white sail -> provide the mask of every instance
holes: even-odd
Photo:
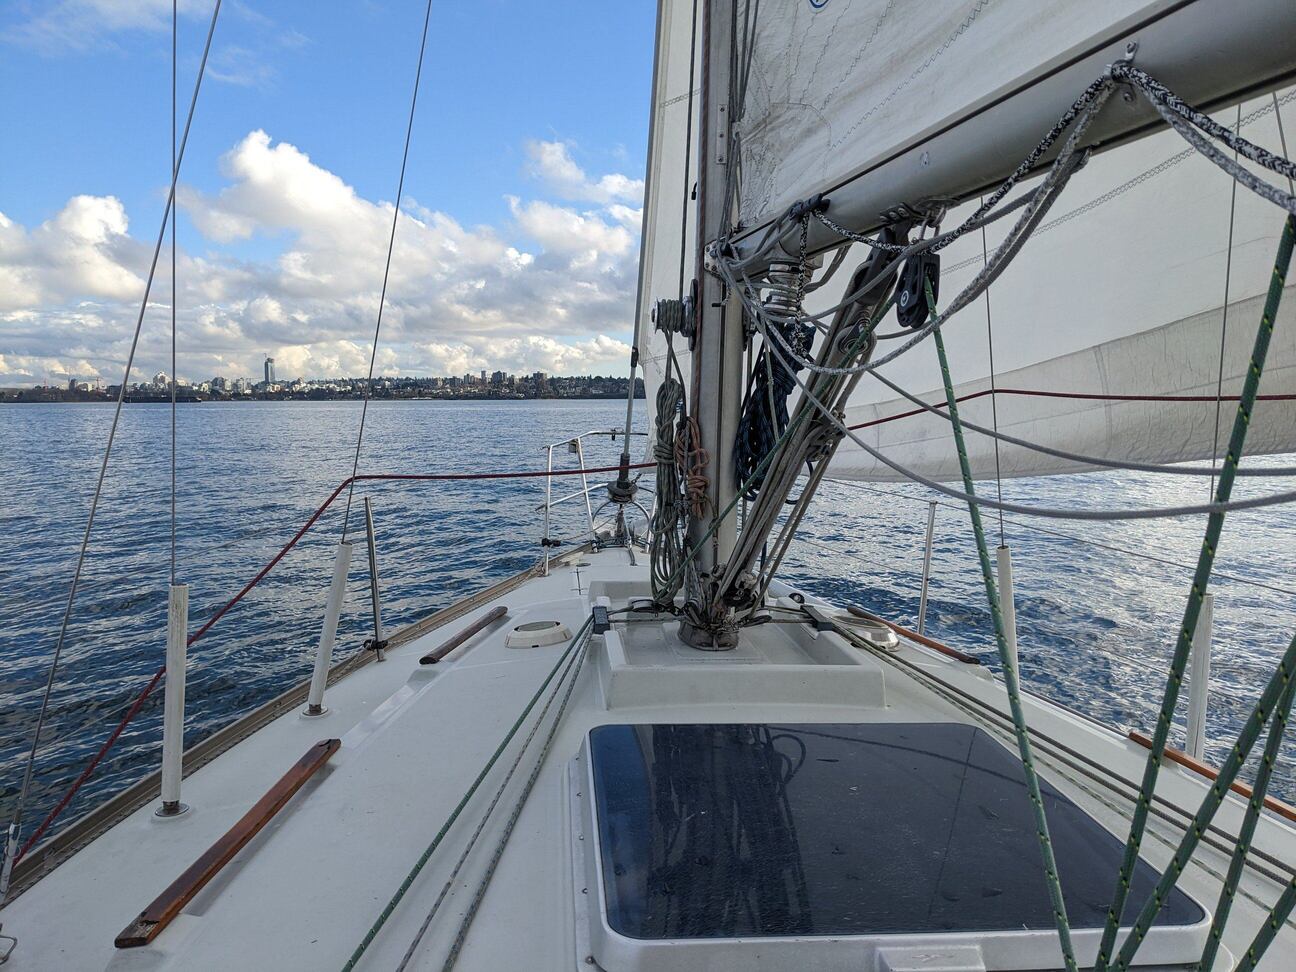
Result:
[[[649,456],[652,452],[652,431],[655,427],[655,395],[669,366],[665,337],[653,326],[652,313],[656,300],[679,297],[680,291],[680,260],[683,247],[685,287],[693,278],[694,206],[689,199],[696,176],[696,130],[690,135],[697,113],[696,91],[691,94],[690,43],[695,37],[692,20],[695,5],[689,0],[660,0],[647,173],[638,303],[636,310],[637,344],[645,382]],[[686,376],[690,373],[687,340],[675,338],[676,359]],[[686,175],[686,154],[691,158]],[[695,41],[700,44],[700,24]],[[694,118],[688,114],[692,102]]]
[[[1137,60],[1191,100],[1213,98],[1242,84],[1241,71],[1271,76],[1270,58],[1286,60],[1286,53],[1260,49],[1294,23],[1291,4],[1258,0],[1242,5],[1203,0],[950,0],[939,3],[912,3],[901,0],[796,0],[758,4],[748,0],[743,6],[757,18],[741,130],[743,169],[741,212],[746,226],[755,226],[817,191],[835,192],[837,206],[848,205],[839,188],[858,176],[872,173],[875,212],[926,194],[948,195],[961,180],[982,178],[992,159],[1019,161],[1018,138],[1036,124],[1035,108],[1046,102],[1050,121],[1133,39],[1148,48]],[[1211,53],[1194,38],[1234,32],[1233,47],[1252,52],[1244,63],[1230,57],[1221,67],[1207,64]],[[898,173],[879,175],[915,145],[927,154],[904,160]],[[1140,106],[1131,102],[1125,112],[1107,113],[1116,126]],[[989,149],[990,156],[954,157],[975,147]],[[988,126],[975,131],[965,123],[979,116]]]
[[[1217,434],[1215,401],[1169,400],[1237,395],[1242,387],[1283,221],[1282,212],[1239,187],[1168,131],[1094,158],[1074,179],[1044,224],[989,292],[990,320],[983,297],[953,318],[943,329],[963,419],[1062,450],[1109,459],[1163,462],[1206,459],[1223,452],[1236,406],[1222,402]],[[902,465],[942,481],[959,478],[949,421],[926,413],[896,419],[916,406],[866,375],[847,410],[848,422],[865,441]],[[1296,396],[1296,292],[1289,288],[1277,319],[1260,394]],[[1296,451],[1296,401],[1260,401],[1246,443],[1250,455]],[[930,340],[883,369],[888,378],[931,404],[945,399]],[[942,303],[971,280],[983,263],[981,236],[972,233],[943,253]],[[998,469],[1004,477],[1069,472],[1091,467],[1001,442]],[[1242,105],[1243,135],[1276,151],[1282,147],[1273,95]],[[830,467],[834,477],[882,480],[903,478],[846,439]],[[976,477],[996,474],[994,440],[969,430],[966,439]],[[1296,91],[1276,95],[1289,132],[1296,135]],[[986,243],[992,253],[1009,220],[989,227]],[[1233,108],[1215,115],[1222,124],[1235,125],[1239,112]],[[997,394],[989,395],[991,336]],[[1163,401],[1129,401],[1130,396],[1162,397]],[[1226,328],[1223,309],[1227,282],[1229,307]],[[954,226],[961,212],[951,212],[946,224]],[[880,330],[895,331],[893,319]]]

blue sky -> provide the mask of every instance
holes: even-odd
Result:
[[[628,335],[632,302],[625,291],[638,246],[636,180],[642,178],[655,13],[651,2],[582,3],[481,0],[471,4],[434,3],[405,193],[405,207],[429,232],[426,257],[447,245],[462,252],[485,238],[489,249],[466,267],[439,266],[439,281],[419,272],[419,254],[410,252],[408,290],[396,289],[393,369],[431,372],[496,356],[504,366],[579,370],[612,365]],[[283,344],[302,369],[349,371],[365,344],[363,268],[376,262],[372,246],[346,253],[344,213],[285,212],[262,220],[278,201],[263,194],[329,173],[354,191],[362,220],[381,221],[379,204],[393,200],[423,11],[421,0],[275,3],[225,0],[184,166],[179,239],[185,254],[179,303],[195,355],[185,378],[209,377],[203,368],[246,367]],[[0,310],[0,383],[29,383],[50,372],[94,371],[109,379],[131,323],[128,277],[142,278],[163,201],[170,153],[170,2],[163,0],[28,0],[0,8],[0,210],[8,224],[0,236],[0,278],[18,279]],[[211,9],[209,0],[181,2],[179,74],[182,110],[188,101]],[[286,256],[307,261],[335,285],[333,294],[311,294],[281,272]],[[497,307],[481,296],[448,310],[442,301],[448,286],[475,278],[479,295],[516,287]],[[576,308],[561,292],[563,268],[604,291],[588,308]],[[54,264],[87,245],[106,265],[97,277]],[[278,302],[282,328],[271,314],[248,311],[258,299]],[[444,218],[452,221],[454,244],[433,232]],[[143,368],[150,369],[154,341],[145,340]],[[263,147],[245,142],[255,132],[265,133]],[[313,217],[336,223],[323,231]],[[555,344],[588,352],[565,354]]]

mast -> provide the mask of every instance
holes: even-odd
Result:
[[[695,275],[698,291],[691,402],[701,436],[697,445],[707,453],[706,511],[700,518],[690,514],[686,534],[686,550],[695,551],[687,596],[692,619],[681,623],[680,638],[694,647],[714,650],[734,647],[737,631],[728,621],[732,611],[716,601],[715,585],[734,548],[737,531],[736,509],[720,517],[735,498],[733,446],[741,408],[743,333],[741,305],[727,290],[719,278],[708,270],[708,249],[728,232],[736,186],[729,178],[730,138],[734,105],[732,95],[737,7],[736,0],[703,0],[701,98]]]

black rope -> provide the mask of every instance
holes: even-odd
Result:
[[[743,496],[750,501],[754,501],[764,483],[765,473],[762,462],[786,430],[790,420],[787,400],[797,386],[796,374],[802,369],[800,365],[790,368],[787,359],[765,353],[758,356],[746,390],[734,447],[735,478],[737,482],[750,484]],[[814,327],[794,320],[776,326],[783,338],[794,347],[808,348],[814,332]]]

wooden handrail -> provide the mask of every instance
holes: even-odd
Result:
[[[1167,746],[1164,751],[1164,758],[1211,780],[1218,780],[1219,773],[1215,768],[1198,760],[1181,750]],[[1271,796],[1265,796],[1263,803],[1266,808],[1289,820],[1296,821],[1296,808]],[[1152,739],[1144,734],[1135,730],[1129,730],[1127,738],[1148,749],[1152,749]],[[1244,783],[1234,781],[1229,789],[1250,800],[1253,794],[1252,787]]]
[[[847,610],[854,616],[885,625],[902,637],[922,645],[965,664],[981,665],[980,659],[899,625],[854,605],[848,605]]]
[[[449,639],[436,649],[422,656],[419,660],[419,665],[425,665],[438,663],[451,652],[465,643],[475,635],[507,614],[507,606],[500,605],[493,609]]]
[[[324,739],[312,746],[297,762],[258,802],[134,919],[115,939],[116,948],[140,947],[149,943],[179,914],[182,909],[275,815],[291,798],[328,760],[340,746],[340,739]]]

